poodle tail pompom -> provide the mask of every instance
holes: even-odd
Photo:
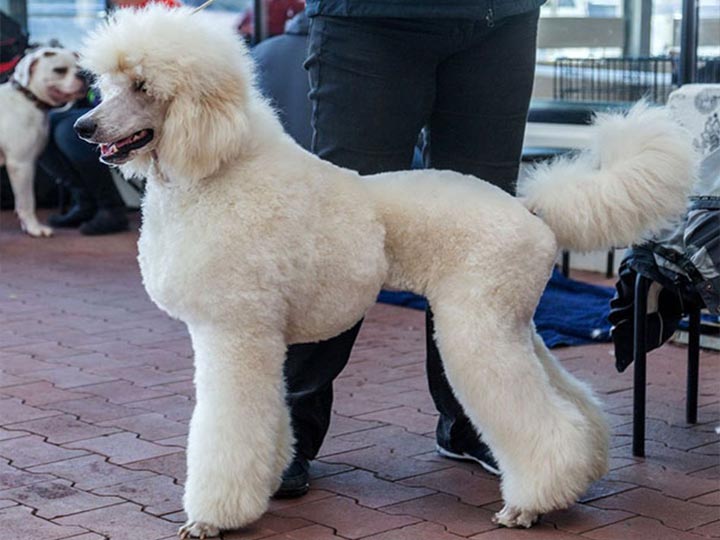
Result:
[[[561,248],[579,251],[590,251],[630,245],[661,229],[685,211],[688,197],[696,176],[697,158],[688,132],[671,119],[666,109],[652,107],[641,101],[626,114],[599,115],[593,126],[593,138],[590,147],[576,156],[562,158],[536,167],[519,183],[518,192],[527,208],[538,215],[553,231]]]

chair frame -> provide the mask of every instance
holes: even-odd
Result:
[[[652,280],[638,273],[636,278],[635,289],[633,349],[634,373],[633,400],[633,431],[632,452],[635,457],[645,457],[646,386],[646,321],[648,293]],[[694,307],[689,313],[689,330],[686,397],[686,421],[690,424],[697,424],[699,366],[701,307]]]

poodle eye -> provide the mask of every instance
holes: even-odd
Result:
[[[136,80],[134,83],[134,90],[137,92],[146,92],[145,81],[141,80]]]
[[[57,67],[53,69],[54,72],[58,74],[63,75],[67,74],[68,70],[68,68],[66,67]]]

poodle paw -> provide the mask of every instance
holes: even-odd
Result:
[[[53,232],[52,228],[35,223],[23,223],[22,228],[27,234],[33,237],[48,237],[52,236]]]
[[[178,533],[180,540],[185,540],[189,538],[198,538],[202,540],[213,537],[218,536],[220,532],[218,528],[203,522],[189,521],[179,529]]]
[[[495,524],[510,528],[520,527],[529,528],[539,519],[539,514],[506,504],[500,511],[496,513],[492,520]]]

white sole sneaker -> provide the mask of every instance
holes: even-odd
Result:
[[[450,451],[436,444],[436,450],[439,455],[446,458],[463,461],[471,461],[480,465],[483,469],[492,474],[497,476],[501,476],[500,470],[477,458],[467,453],[459,454]]]

